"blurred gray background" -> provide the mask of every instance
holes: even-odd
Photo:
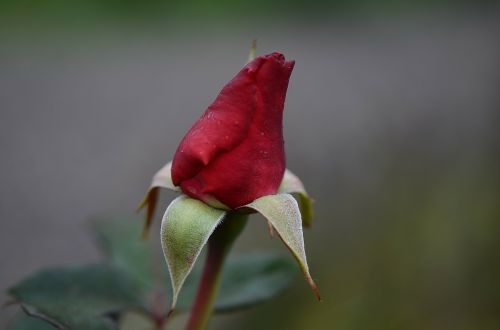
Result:
[[[212,329],[498,329],[500,325],[500,130],[500,11],[476,7],[458,10],[407,10],[389,15],[367,11],[336,15],[267,17],[260,20],[229,17],[211,24],[196,19],[139,27],[135,23],[73,26],[67,23],[42,29],[15,24],[2,24],[0,47],[0,302],[8,299],[4,290],[32,272],[48,265],[75,264],[100,258],[88,233],[87,218],[96,215],[133,215],[155,171],[172,158],[181,137],[244,63],[252,39],[258,38],[258,55],[278,50],[296,61],[287,96],[284,126],[288,167],[299,175],[316,201],[317,214],[313,228],[304,233],[311,271],[325,300],[318,304],[304,281],[299,277],[292,288],[266,304],[230,315],[216,316]],[[239,250],[270,249],[287,253],[279,240],[269,240],[264,221],[255,216],[237,244]],[[13,314],[13,307],[1,310],[4,325]],[[162,206],[175,195],[165,194]]]

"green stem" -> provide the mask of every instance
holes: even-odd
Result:
[[[191,310],[186,330],[199,330],[206,329],[209,320],[212,314],[220,283],[224,261],[233,243],[243,229],[247,221],[248,215],[229,213],[221,225],[217,228],[208,241],[208,252],[194,304]]]

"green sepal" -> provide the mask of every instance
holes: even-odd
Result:
[[[168,207],[163,218],[161,228],[161,241],[164,254],[169,269],[173,291],[172,306],[174,310],[179,293],[187,277],[191,271],[202,249],[217,226],[222,220],[227,213],[223,210],[213,208],[198,200],[182,195],[175,199]]]
[[[294,174],[290,170],[286,169],[282,181],[278,190],[278,193],[285,193],[294,195],[296,197],[302,218],[302,222],[303,226],[308,228],[311,227],[314,216],[314,210],[313,206],[314,200],[310,197],[306,191],[304,186],[300,179]]]
[[[151,183],[146,195],[140,204],[137,210],[139,211],[145,207],[146,207],[146,212],[144,225],[143,232],[143,238],[147,238],[152,222],[155,210],[158,200],[160,188],[164,188],[178,192],[180,192],[180,188],[176,187],[172,182],[171,173],[172,162],[168,162],[165,166],[160,169],[154,176]]]
[[[264,196],[245,206],[256,211],[266,218],[277,232],[282,240],[292,253],[299,265],[307,281],[311,287],[318,300],[321,300],[319,291],[310,274],[307,262],[303,237],[301,214],[296,200],[289,194],[272,195]]]

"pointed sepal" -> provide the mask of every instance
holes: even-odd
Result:
[[[280,186],[278,192],[283,193],[292,194],[296,196],[302,218],[302,222],[303,226],[308,228],[311,227],[314,215],[314,211],[313,206],[314,200],[310,198],[303,184],[299,178],[294,174],[290,170],[286,169]]]
[[[282,240],[292,253],[299,265],[307,281],[311,287],[318,300],[320,300],[320,293],[310,274],[307,262],[304,243],[302,227],[302,221],[300,211],[296,200],[289,194],[272,195],[264,196],[245,206],[256,211],[265,217],[272,225]]]
[[[169,269],[173,292],[172,305],[172,310],[175,308],[176,302],[180,291],[187,277],[191,271],[202,249],[215,229],[226,215],[226,211],[213,208],[198,200],[181,195],[170,204],[167,209],[163,218],[161,228],[161,242],[165,258]]]
[[[147,193],[140,205],[139,204],[138,211],[146,207],[146,213],[144,226],[143,231],[143,238],[147,238],[150,226],[151,226],[156,206],[157,205],[160,188],[164,188],[172,190],[180,193],[180,189],[173,184],[171,176],[171,172],[172,162],[169,162],[155,174],[153,178]]]

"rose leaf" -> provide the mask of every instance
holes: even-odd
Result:
[[[141,225],[139,219],[134,218],[130,218],[110,217],[112,218],[94,218],[91,224],[92,233],[96,240],[100,249],[112,265],[122,269],[137,280],[141,287],[142,291],[146,294],[150,292],[158,285],[158,281],[162,282],[167,275],[166,266],[160,265],[156,265],[154,249],[157,246],[150,240],[145,240],[140,237]]]
[[[252,306],[270,299],[274,297],[290,285],[296,274],[293,262],[289,259],[279,255],[267,253],[247,253],[243,254],[239,254],[229,257],[222,273],[221,284],[215,307],[215,312],[226,312],[240,309]],[[195,269],[188,279],[182,293],[179,296],[177,307],[182,310],[189,310],[196,294],[197,285],[189,285],[197,282],[201,276],[201,269]]]
[[[16,302],[20,304],[28,315],[41,319],[63,329],[86,330],[114,329],[113,319],[105,316],[116,315],[125,310],[146,310],[145,304],[140,297],[140,290],[136,281],[123,273],[121,269],[102,264],[92,264],[94,265],[59,267],[51,268],[42,270],[28,277],[13,287],[9,289],[9,295],[14,298]]]

